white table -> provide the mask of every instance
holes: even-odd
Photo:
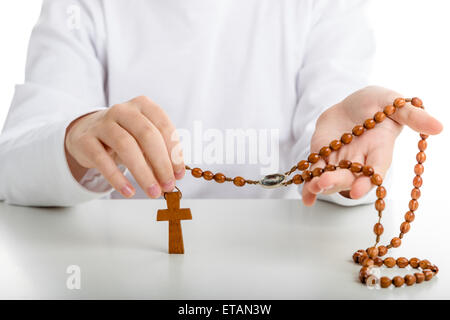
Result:
[[[186,255],[167,255],[168,222],[156,222],[156,210],[165,207],[164,200],[100,200],[67,209],[44,209],[17,207],[0,203],[0,298],[53,298],[90,299],[99,298],[200,299],[302,299],[306,298],[381,299],[407,299],[450,298],[449,201],[423,201],[411,230],[404,239],[404,246],[391,252],[395,256],[427,258],[438,265],[441,271],[436,279],[417,286],[384,290],[369,289],[357,281],[359,267],[350,260],[354,250],[368,247],[374,240],[372,229],[377,213],[369,206],[345,208],[322,202],[310,209],[293,200],[195,200],[183,199],[181,205],[192,209],[193,221],[182,221]],[[385,235],[396,235],[408,202],[389,202],[384,217]],[[69,290],[66,286],[68,265],[78,265],[81,269],[81,290]]]

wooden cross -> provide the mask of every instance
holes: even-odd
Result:
[[[180,204],[181,194],[178,190],[178,192],[174,192],[166,193],[165,197],[167,204],[168,209],[162,209],[158,210],[157,215],[157,221],[169,221],[169,254],[184,254],[184,246],[183,241],[182,230],[180,220],[191,220],[192,218],[191,212],[189,208],[180,209]]]

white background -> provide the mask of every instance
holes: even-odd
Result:
[[[448,17],[450,10],[450,0],[377,0],[372,2],[370,15],[377,37],[377,52],[371,83],[391,88],[407,96],[419,96],[424,100],[427,110],[443,122],[445,127],[449,124],[450,110],[449,101],[445,100],[450,90],[448,76],[450,72],[450,21]],[[0,2],[0,38],[2,42],[2,48],[0,52],[0,129],[2,128],[12,97],[15,84],[23,82],[23,78],[27,46],[31,30],[38,18],[41,2],[36,0],[11,0]],[[428,158],[424,178],[424,199],[441,199],[447,196],[449,172],[448,159],[449,136],[447,127],[442,134],[429,140]],[[388,192],[391,197],[408,199],[413,175],[412,169],[415,162],[417,135],[406,128],[397,143],[394,159],[394,177],[393,192]]]

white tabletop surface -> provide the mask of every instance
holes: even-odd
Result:
[[[0,203],[0,298],[124,299],[137,298],[162,299],[325,299],[333,298],[354,299],[450,299],[449,201],[422,201],[410,233],[405,236],[403,246],[390,252],[396,257],[400,256],[426,258],[440,267],[440,274],[432,281],[411,287],[384,289],[369,289],[357,281],[359,267],[350,260],[354,251],[372,245],[374,238],[372,228],[377,215],[372,206],[347,208],[321,202],[312,208],[306,208],[294,200],[197,200],[183,199],[180,206],[192,208],[193,221],[182,221],[185,246],[185,255],[171,255],[167,254],[168,222],[156,222],[156,210],[165,207],[164,200],[99,200],[66,209],[44,209],[17,207]],[[408,202],[388,202],[384,220],[385,232],[384,243],[397,233]],[[67,275],[66,270],[69,265],[78,265],[81,269],[81,290],[69,290],[66,286]]]

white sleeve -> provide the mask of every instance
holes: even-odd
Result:
[[[367,86],[374,52],[374,37],[365,12],[368,2],[364,0],[315,0],[313,4],[309,33],[305,48],[304,58],[298,73],[297,90],[299,98],[292,124],[294,136],[296,140],[295,151],[298,159],[305,159],[309,153],[311,140],[318,117],[328,108],[343,100],[347,96],[363,87]],[[348,199],[338,194],[330,196],[320,195],[320,199],[343,205],[354,205],[371,202],[374,195],[370,193],[362,199],[357,200]]]
[[[29,46],[24,84],[16,86],[15,94],[0,140],[0,199],[12,204],[43,206],[67,206],[105,196],[111,189],[98,179],[98,186],[91,186],[90,190],[84,187],[74,179],[68,167],[64,150],[65,131],[70,122],[80,116],[106,107],[105,90],[105,59],[103,15],[99,0],[45,0],[43,4],[40,18],[32,33]]]

